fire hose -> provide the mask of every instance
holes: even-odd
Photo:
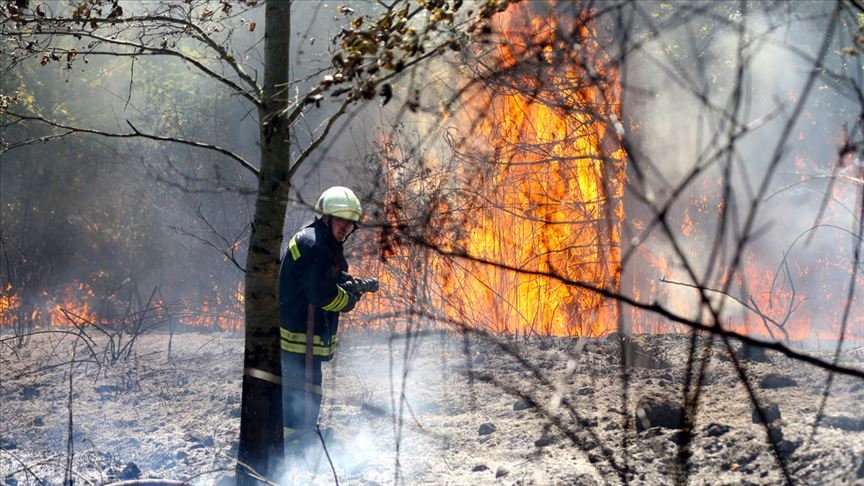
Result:
[[[351,277],[345,282],[338,284],[347,292],[356,296],[360,296],[364,293],[375,292],[379,291],[379,283],[377,279],[373,278],[359,278]]]

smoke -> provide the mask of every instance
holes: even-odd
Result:
[[[183,307],[183,314],[234,311],[239,304],[233,301],[242,277],[241,266],[254,205],[255,175],[214,151],[194,149],[175,143],[154,143],[85,135],[64,137],[49,144],[34,144],[4,153],[0,175],[0,205],[3,214],[0,229],[0,287],[5,293],[8,284],[23,302],[22,315],[30,315],[33,306],[43,306],[46,294],[54,301],[68,289],[84,285],[96,295],[89,300],[120,300],[142,306],[154,288],[164,305]],[[64,71],[58,62],[36,67],[23,63],[4,80],[4,94],[18,90],[24,99],[32,98],[33,110],[64,123],[115,133],[129,133],[130,125],[141,132],[211,144],[232,152],[257,166],[259,129],[254,107],[222,84],[199,75],[175,58],[147,56],[92,56]],[[296,2],[295,29],[304,33],[295,48],[297,62],[291,68],[301,80],[330,61],[326,53],[330,33],[336,31],[334,17],[316,2]],[[262,73],[263,1],[258,8],[250,8],[228,21],[256,22],[259,28],[249,29],[246,23],[231,33],[232,48],[251,73]],[[16,124],[3,129],[4,144],[50,134],[45,126],[28,127],[29,133]],[[298,144],[308,142],[302,129],[315,130],[327,110],[312,111],[298,131]],[[326,21],[306,24],[311,12]],[[290,88],[293,95],[305,88],[300,81]],[[190,40],[187,50],[196,51],[202,46]],[[154,4],[134,4],[132,8],[158,8]],[[219,310],[203,302],[224,302]],[[86,295],[69,297],[82,305]],[[27,111],[25,106],[12,106],[13,111]],[[230,34],[213,29],[212,36]],[[319,192],[318,184],[307,192]]]
[[[394,457],[395,450],[384,445],[381,440],[381,436],[368,427],[360,425],[353,428],[349,431],[342,431],[338,434],[330,430],[325,430],[312,438],[306,446],[299,450],[288,444],[284,471],[281,476],[280,485],[307,484],[306,481],[322,480],[334,476],[342,478],[349,478],[364,471],[368,467],[370,460],[385,457]]]
[[[837,182],[837,175],[849,170],[838,166],[838,152],[844,127],[854,127],[858,114],[847,105],[854,95],[854,86],[837,81],[844,76],[854,80],[854,65],[860,61],[839,56],[842,46],[852,44],[851,35],[839,24],[820,70],[814,61],[829,31],[831,4],[807,3],[805,10],[766,7],[757,11],[740,12],[737,5],[717,4],[707,9],[679,9],[660,16],[648,30],[659,33],[651,39],[633,39],[641,43],[622,70],[626,113],[637,149],[632,160],[641,175],[635,177],[627,213],[639,223],[627,228],[634,241],[670,264],[657,276],[672,281],[695,283],[685,269],[685,263],[709,286],[720,288],[748,223],[750,235],[740,270],[749,279],[730,290],[746,304],[757,298],[765,311],[779,317],[786,311],[764,305],[782,306],[780,294],[801,303],[793,314],[816,316],[828,298],[833,306],[843,307],[850,279],[851,255],[856,242],[852,235],[861,216],[855,209],[858,186]],[[668,284],[661,286],[665,302],[681,313],[699,316],[694,289]],[[639,233],[656,214],[639,200],[648,197],[658,208],[672,202],[664,216],[674,230],[671,235]],[[838,315],[824,316],[824,322],[812,322],[819,329],[836,329]],[[658,4],[646,4],[645,13],[663,11]],[[743,309],[737,307],[727,318],[740,318]],[[768,285],[751,280],[756,277],[768,280]],[[717,250],[716,263],[707,258]],[[830,270],[825,261],[837,263]],[[673,241],[681,248],[673,251]]]
[[[451,402],[465,398],[455,392],[465,381],[464,372],[482,348],[488,354],[488,344],[472,340],[470,349],[459,335],[448,332],[365,332],[356,328],[342,330],[339,348],[333,361],[324,364],[323,399],[318,432],[309,434],[301,447],[286,443],[286,466],[280,484],[313,484],[315,479],[324,482],[333,477],[333,468],[340,480],[349,480],[357,473],[365,479],[384,483],[394,480],[394,474],[400,474],[417,466],[417,459],[445,446],[446,438],[433,430],[436,424],[430,415],[446,414],[446,410],[464,405]]]

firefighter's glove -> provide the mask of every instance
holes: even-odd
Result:
[[[348,297],[348,302],[345,307],[340,312],[349,312],[355,308],[361,297],[361,295],[346,290]],[[339,285],[344,285],[343,283]]]

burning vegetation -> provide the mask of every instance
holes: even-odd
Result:
[[[588,14],[560,22],[532,15],[532,6],[519,4],[498,16],[490,28],[493,40],[474,53],[482,62],[466,66],[474,72],[471,80],[460,92],[466,101],[455,117],[447,117],[438,129],[444,141],[436,155],[421,159],[400,149],[397,140],[382,141],[380,155],[385,193],[385,235],[381,240],[387,253],[387,265],[379,266],[385,286],[414,288],[424,311],[443,320],[488,331],[524,335],[600,336],[616,328],[616,305],[597,291],[617,293],[620,274],[620,226],[623,220],[624,154],[613,124],[621,118],[614,69],[607,68]],[[394,248],[393,235],[403,231],[414,244]],[[411,268],[419,259],[428,263],[421,273]],[[422,282],[405,286],[412,276]],[[442,114],[451,109],[441,105]],[[570,50],[568,43],[580,46]]]
[[[619,329],[635,333],[687,332],[687,326],[654,312],[659,304],[682,318],[773,341],[836,340],[845,322],[845,338],[862,338],[864,304],[853,290],[864,285],[849,244],[855,237],[807,249],[804,240],[815,228],[784,244],[744,244],[734,236],[741,202],[737,176],[713,172],[715,161],[698,167],[677,188],[662,180],[659,195],[645,189],[647,171],[664,169],[625,153],[624,144],[637,145],[644,130],[634,118],[623,120],[619,76],[590,10],[550,9],[531,3],[514,5],[489,27],[490,39],[459,66],[473,77],[459,89],[459,111],[451,117],[452,103],[441,103],[437,134],[443,142],[421,156],[416,148],[406,149],[399,133],[381,140],[378,157],[385,198],[377,221],[384,223],[377,250],[386,263],[371,260],[362,264],[393,289],[411,289],[401,295],[407,302],[366,303],[366,312],[391,315],[418,312],[467,327],[519,335],[600,336]],[[825,198],[822,226],[849,227],[850,213],[842,208],[859,205],[854,187]],[[805,165],[789,184],[806,184],[820,168]],[[852,214],[851,225],[860,224],[860,215]],[[635,168],[626,166],[628,158],[639,162]],[[766,199],[783,199],[782,190]],[[628,196],[624,189],[636,174]],[[628,299],[640,305],[618,305]]]
[[[639,333],[683,332],[688,329],[645,308],[622,306],[620,296],[650,308],[655,302],[688,319],[714,321],[728,329],[773,340],[858,338],[864,325],[864,306],[854,289],[864,287],[862,272],[854,272],[855,257],[844,240],[800,255],[809,233],[785,248],[750,246],[731,267],[738,248],[722,227],[736,201],[724,178],[702,179],[650,208],[646,215],[643,166],[627,167],[627,161],[640,160],[623,149],[638,142],[645,125],[632,115],[625,121],[617,62],[610,56],[608,30],[599,29],[595,10],[533,3],[517,3],[484,25],[475,25],[483,40],[462,51],[456,72],[468,75],[453,97],[440,102],[436,127],[438,142],[419,154],[394,133],[379,136],[377,159],[380,169],[374,194],[384,196],[367,204],[381,207],[369,220],[383,228],[379,235],[361,231],[360,247],[374,247],[360,263],[361,272],[380,275],[384,288],[407,290],[367,300],[353,324],[369,326],[376,316],[419,314],[483,330],[524,335],[601,336],[618,329]],[[196,282],[194,291],[177,287],[132,292],[123,289],[122,272],[99,270],[90,282],[78,278],[47,287],[38,279],[14,278],[5,262],[5,280],[0,291],[0,326],[22,330],[54,326],[87,325],[122,326],[124,322],[231,330],[242,329],[243,282],[210,275],[210,284]],[[849,214],[859,219],[845,189],[861,182],[860,169],[847,149],[842,169],[824,202],[818,228],[846,228]],[[794,155],[800,185],[814,181],[820,167],[807,156]],[[91,236],[110,223],[87,223]],[[636,187],[625,196],[625,188],[636,173]],[[20,268],[36,268],[24,257]],[[657,238],[658,227],[666,231],[664,238]]]

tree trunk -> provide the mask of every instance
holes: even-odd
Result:
[[[287,89],[289,78],[290,1],[271,1],[266,4],[265,30],[264,103],[259,111],[261,155],[257,197],[246,262],[245,289],[245,345],[240,436],[238,454],[237,485],[251,485],[259,483],[247,474],[246,465],[259,475],[276,482],[275,475],[283,458],[280,346],[279,339],[278,278],[280,249],[289,188],[288,173],[290,163],[288,140],[275,122],[274,114],[284,109],[287,103]]]

